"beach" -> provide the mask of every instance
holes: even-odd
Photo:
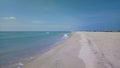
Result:
[[[71,34],[66,40],[59,43],[56,43],[54,47],[53,47],[48,51],[39,56],[35,59],[23,65],[22,68],[120,68],[120,45],[120,33],[118,32],[72,32]]]

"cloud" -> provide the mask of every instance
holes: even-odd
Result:
[[[16,17],[9,17],[9,19],[14,19],[15,21]]]
[[[16,20],[16,17],[12,16],[8,17],[2,17],[2,19],[7,20]]]

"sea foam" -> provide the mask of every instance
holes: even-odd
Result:
[[[67,39],[69,37],[68,34],[64,34],[63,39]]]

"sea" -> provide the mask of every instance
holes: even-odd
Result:
[[[23,68],[21,67],[25,65],[24,64],[29,62],[33,60],[38,56],[39,56],[50,49],[51,48],[55,46],[55,44],[63,41],[69,37],[70,33],[69,31],[0,31],[0,68]]]

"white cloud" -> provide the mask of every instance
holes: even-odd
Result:
[[[11,19],[15,20],[17,18],[15,17],[9,17],[9,19]]]
[[[16,20],[16,17],[12,16],[8,17],[2,17],[2,19],[9,20]]]

